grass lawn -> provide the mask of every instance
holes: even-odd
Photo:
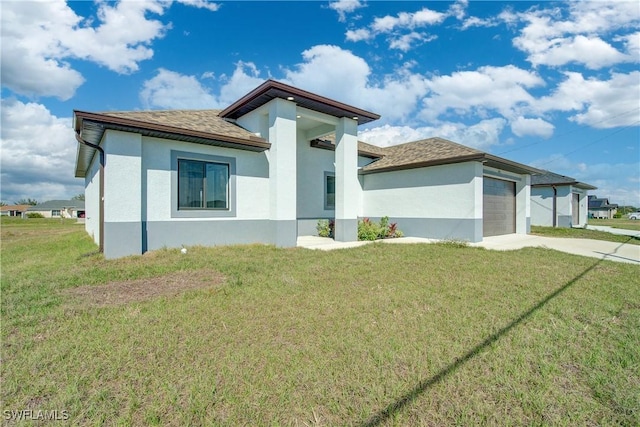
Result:
[[[626,218],[620,218],[618,219],[589,219],[588,222],[589,225],[596,225],[609,226],[617,228],[640,231],[640,220],[633,220]]]
[[[177,250],[163,250],[124,259],[105,261],[81,226],[66,222],[39,220],[2,220],[2,352],[2,410],[66,410],[73,425],[367,425],[640,425],[640,294],[638,266],[580,257],[540,248],[503,252],[453,245],[398,245],[372,244],[353,249],[327,252],[256,245],[212,248],[192,247],[185,256]]]
[[[640,239],[636,237],[630,236],[618,235],[603,231],[578,228],[555,227],[531,226],[531,234],[551,237],[574,238],[589,239],[609,241],[613,242],[640,245]]]

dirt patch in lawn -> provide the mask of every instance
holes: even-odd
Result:
[[[105,285],[83,286],[62,291],[66,295],[72,297],[74,303],[100,307],[125,304],[133,302],[140,302],[150,300],[162,296],[175,296],[185,291],[219,287],[224,281],[224,276],[218,272],[210,270],[198,270],[194,271],[181,271],[167,274],[162,276],[109,283]]]

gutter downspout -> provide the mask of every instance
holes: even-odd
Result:
[[[100,180],[99,193],[99,218],[100,216],[99,225],[99,251],[104,254],[104,178],[105,156],[104,150],[98,145],[93,144],[88,142],[81,138],[80,134],[76,132],[76,140],[80,143],[97,150],[100,154],[100,163],[99,176]]]
[[[552,225],[554,228],[557,227],[557,189],[555,185],[552,186],[553,192],[553,209],[552,207],[553,212]]]

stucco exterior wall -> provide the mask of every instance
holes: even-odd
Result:
[[[568,185],[556,186],[557,195],[556,196],[556,227],[586,226],[587,222],[587,191]],[[531,187],[531,217],[532,225],[553,227],[553,188],[549,186]],[[578,223],[574,224],[573,219],[573,193],[579,194],[578,213]]]
[[[400,229],[408,236],[448,239],[461,239],[475,242],[482,240],[482,165],[476,162],[464,163],[363,175],[364,188],[363,195],[363,216],[376,219],[389,215],[391,222],[397,222]]]
[[[85,177],[85,229],[87,232],[93,239],[96,244],[99,244],[100,238],[100,214],[99,210],[100,202],[100,194],[99,153],[96,153],[89,168]]]

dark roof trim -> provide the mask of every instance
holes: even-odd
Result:
[[[484,163],[488,166],[497,168],[511,172],[521,174],[525,174],[544,173],[541,170],[516,162],[500,157],[485,153],[484,154]]]
[[[531,187],[557,187],[569,185],[582,189],[591,190],[595,190],[598,188],[597,187],[584,183],[576,181],[575,181],[570,182],[547,183],[537,184],[531,184]]]
[[[76,133],[80,131],[85,120],[98,123],[109,129],[139,132],[149,136],[163,136],[172,139],[182,139],[178,137],[186,137],[194,139],[190,142],[198,142],[197,140],[204,144],[213,145],[220,145],[235,148],[247,149],[253,151],[263,151],[270,148],[271,144],[262,138],[253,136],[248,139],[239,138],[226,135],[212,133],[192,130],[170,126],[153,123],[132,119],[74,110],[75,119],[75,127]],[[224,143],[222,144],[215,144],[214,142]]]
[[[375,120],[379,119],[380,115],[327,98],[283,83],[272,80],[267,80],[255,89],[225,109],[220,113],[220,117],[234,119],[238,118],[260,107],[273,99],[278,98],[286,99],[291,96],[299,106],[336,117],[356,117],[359,125],[368,123]]]
[[[471,161],[481,161],[483,158],[483,153],[447,158],[425,161],[406,164],[394,165],[382,168],[377,168],[369,170],[361,170],[360,174],[364,175],[384,172],[388,172],[401,170],[412,169],[442,165],[466,162]],[[375,166],[375,163],[370,164]]]
[[[336,147],[335,145],[327,141],[322,140],[318,139],[310,140],[310,147],[317,148],[326,150],[335,151]],[[363,149],[361,144],[359,142],[358,147],[358,155],[364,157],[375,159],[380,159],[378,158],[384,157],[382,155]]]

